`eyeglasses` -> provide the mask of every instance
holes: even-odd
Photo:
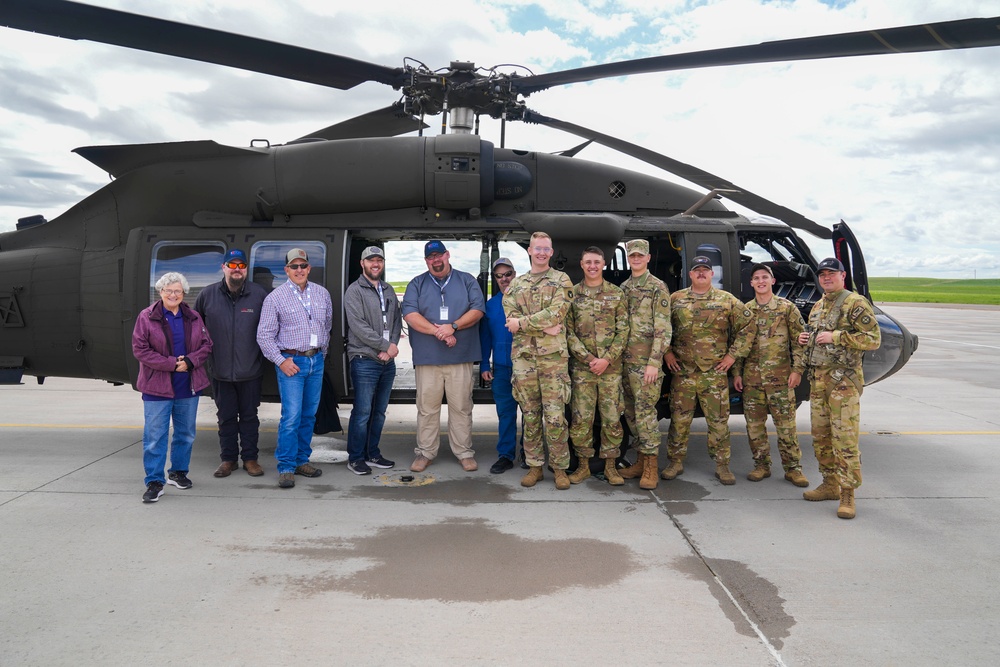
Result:
[[[445,253],[433,253],[431,254],[426,256],[424,260],[431,261],[436,260],[443,257]]]
[[[161,294],[169,296],[179,296],[184,294],[183,290],[160,289]]]
[[[499,280],[504,278],[508,278],[514,275],[514,271],[512,270],[506,272],[500,273],[495,273],[494,275],[495,279]]]
[[[235,262],[230,262],[226,263],[225,267],[232,269],[246,269],[248,265],[243,262],[233,261]]]
[[[285,267],[294,271],[308,269],[310,265],[307,263],[300,264],[291,264]]]
[[[532,249],[531,248],[531,252],[538,254],[547,254],[553,251],[551,247],[537,247]]]

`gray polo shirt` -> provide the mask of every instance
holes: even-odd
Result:
[[[437,282],[428,271],[418,275],[408,284],[402,303],[402,314],[404,318],[410,313],[418,312],[434,325],[454,322],[471,309],[485,312],[485,299],[477,282],[471,274],[453,268],[448,278]],[[474,326],[456,332],[457,345],[451,349],[433,335],[420,333],[411,328],[409,332],[414,365],[442,365],[481,361],[481,352],[479,334],[479,321]],[[447,320],[441,317],[442,306],[447,307]]]

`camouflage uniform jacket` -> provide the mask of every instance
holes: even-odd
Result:
[[[696,370],[707,371],[720,362],[726,354],[738,359],[746,357],[753,342],[756,326],[750,311],[738,298],[727,292],[712,287],[704,294],[696,294],[688,288],[672,293],[670,300],[673,335],[671,349],[681,365],[683,374]]]
[[[732,369],[733,376],[742,376],[745,384],[751,386],[786,386],[791,372],[805,374],[805,347],[798,344],[798,335],[804,331],[804,322],[798,308],[791,302],[774,294],[767,304],[759,304],[754,298],[746,303],[756,324],[756,334],[746,358],[737,360]]]
[[[625,296],[621,289],[610,282],[604,281],[597,287],[588,287],[583,281],[574,286],[574,296],[566,321],[567,342],[574,367],[589,368],[589,362],[597,358],[609,359],[610,364],[606,372],[620,373],[622,356],[628,337],[628,317]]]
[[[647,270],[642,276],[629,278],[620,285],[628,303],[628,340],[623,356],[624,362],[630,365],[653,366],[661,367],[664,354],[668,351],[671,342],[672,331],[670,312],[670,295],[666,284]]]
[[[512,359],[560,353],[563,357],[569,356],[565,332],[555,335],[546,334],[543,330],[556,324],[564,325],[566,316],[573,298],[573,286],[568,276],[562,272],[551,268],[540,274],[525,273],[514,278],[503,298],[504,310],[508,318],[517,318],[522,322],[518,332],[513,335]]]
[[[807,363],[811,368],[834,369],[839,368],[854,371],[857,375],[859,384],[863,386],[862,360],[864,351],[877,349],[881,342],[880,330],[871,304],[867,299],[853,292],[849,292],[834,323],[832,311],[842,291],[826,294],[812,308],[809,318],[809,324],[815,332],[833,331],[833,343],[822,345],[809,344],[807,351]]]

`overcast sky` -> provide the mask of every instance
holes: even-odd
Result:
[[[1000,277],[1000,48],[733,67],[636,76],[546,90],[527,99],[530,109],[632,141],[718,175],[828,226],[845,219],[859,236],[872,276]],[[469,60],[482,67],[511,62],[541,73],[612,61],[814,35],[1000,14],[997,0],[861,0],[854,2],[728,0],[687,2],[522,0],[386,2],[343,3],[323,0],[89,0],[95,4],[298,45],[394,67],[410,56],[437,70],[453,60]],[[398,93],[374,82],[341,91],[125,49],[0,29],[0,232],[14,228],[17,218],[40,213],[51,219],[107,182],[107,174],[70,151],[78,146],[208,139],[239,147],[261,137],[278,144],[395,101]],[[576,145],[580,139],[552,130],[521,124],[507,127],[507,147],[555,152]],[[647,165],[593,145],[579,156],[672,178]],[[483,119],[483,138],[499,143],[499,124]],[[824,242],[809,238],[817,256],[830,254]]]

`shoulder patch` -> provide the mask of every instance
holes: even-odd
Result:
[[[850,316],[853,320],[864,312],[864,306],[857,306],[851,311]]]
[[[663,299],[661,302],[661,306],[665,308],[669,306],[669,300],[667,299]]]
[[[573,290],[567,290],[567,299],[568,299],[572,300],[574,297]]]

